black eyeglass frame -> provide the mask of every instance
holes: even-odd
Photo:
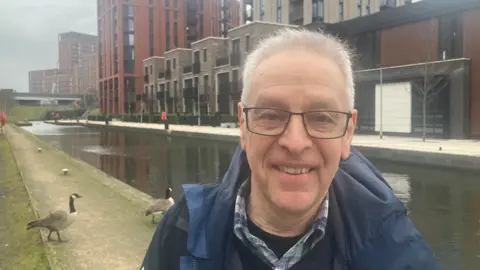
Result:
[[[318,139],[335,139],[344,137],[348,128],[349,121],[352,117],[352,112],[347,112],[331,110],[318,110],[302,112],[297,113],[285,110],[273,108],[263,107],[245,107],[241,110],[245,113],[247,129],[251,132],[258,135],[267,136],[279,136],[283,134],[289,125],[290,121],[292,115],[300,115],[302,118],[303,125],[306,132],[310,137]],[[321,137],[312,136],[308,131],[307,126],[304,115],[308,113],[313,113],[315,112],[327,112],[339,113],[343,114],[347,116],[344,129],[342,134],[338,136],[332,137],[325,137],[321,138]],[[248,115],[249,110],[253,109],[266,109],[279,111],[288,113],[288,118],[286,123],[283,129],[280,133],[272,135],[264,134],[252,131],[249,126]]]

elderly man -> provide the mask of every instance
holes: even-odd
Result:
[[[238,105],[241,141],[222,183],[218,185],[185,185],[182,199],[168,211],[156,231],[142,266],[146,270],[236,270],[277,269],[288,270],[341,269],[439,269],[438,264],[431,250],[407,215],[404,205],[397,199],[379,172],[364,157],[350,146],[357,118],[357,112],[354,108],[354,86],[350,56],[344,45],[332,37],[319,33],[300,30],[284,29],[263,40],[248,57],[245,63],[242,100]]]

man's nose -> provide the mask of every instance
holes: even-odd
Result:
[[[279,145],[287,149],[293,153],[299,153],[312,146],[312,138],[308,134],[305,127],[302,116],[300,115],[292,115],[288,124],[285,130],[280,137],[278,141]]]

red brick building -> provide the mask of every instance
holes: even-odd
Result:
[[[445,124],[442,128],[449,131],[443,136],[450,137],[454,133],[457,138],[474,137],[480,137],[480,69],[480,4],[479,0],[463,0],[461,1],[423,1],[388,10],[370,15],[338,23],[325,25],[315,24],[306,27],[311,28],[322,28],[337,35],[346,40],[356,49],[356,73],[361,73],[356,78],[356,91],[360,100],[363,91],[371,87],[372,83],[378,83],[379,66],[384,70],[384,82],[405,81],[422,79],[421,66],[436,60],[440,69],[449,70],[445,75],[449,80],[448,90],[437,105],[429,103],[427,110],[434,109],[444,116]],[[364,112],[370,113],[366,107],[375,107],[368,102],[369,106],[365,106]]]
[[[235,0],[98,0],[97,4],[98,12],[98,63],[99,97],[101,110],[103,114],[115,115],[138,112],[140,108],[140,97],[143,91],[143,59],[153,56],[161,56],[167,51],[177,48],[188,48],[192,42],[210,36],[222,36],[228,29],[238,26],[239,20],[239,3]]]

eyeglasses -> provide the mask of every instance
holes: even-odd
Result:
[[[349,121],[352,116],[351,112],[329,111],[324,110],[318,111],[311,111],[296,113],[284,110],[268,108],[243,108],[246,117],[247,129],[253,133],[266,136],[277,136],[282,134],[286,129],[292,115],[301,115],[305,129],[309,136],[320,139],[333,139],[342,137],[345,135]]]

